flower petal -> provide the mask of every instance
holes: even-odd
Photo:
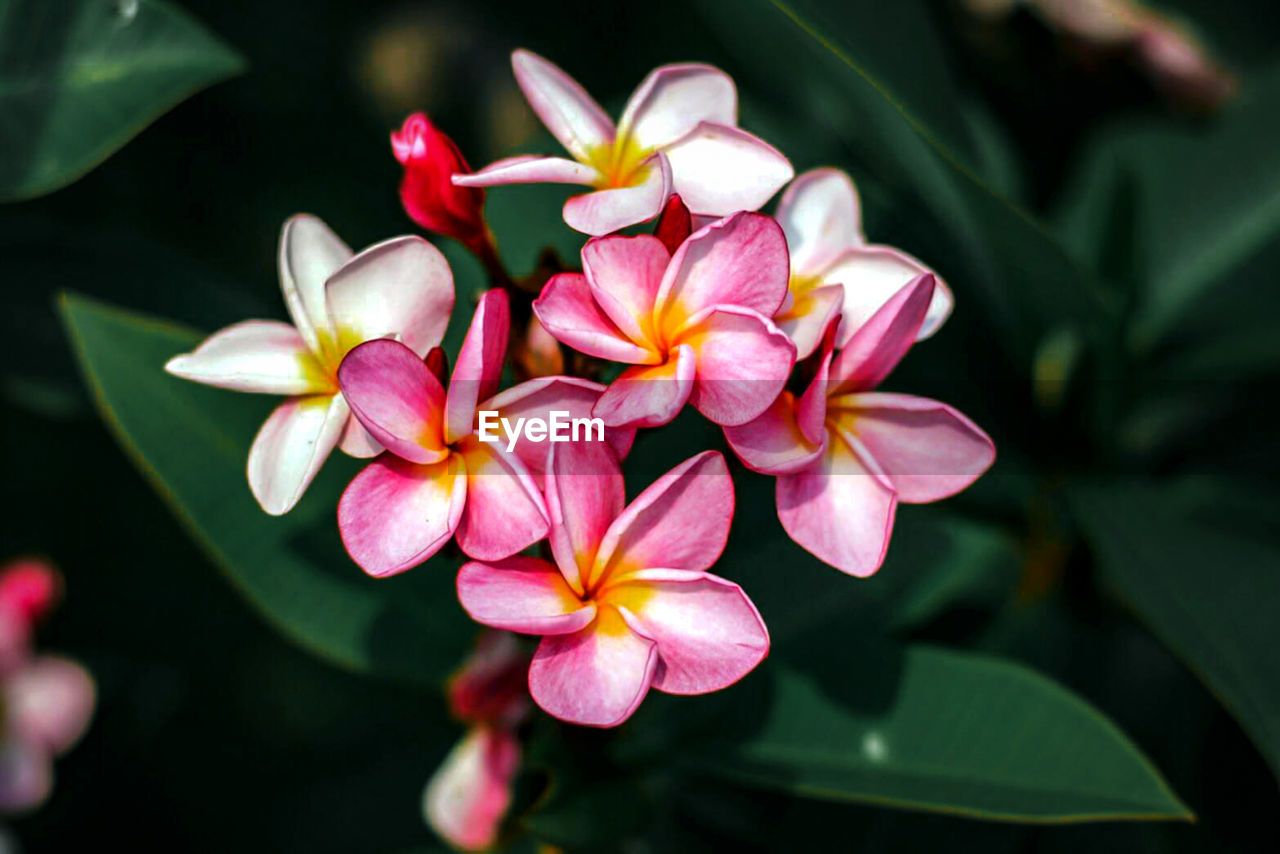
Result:
[[[596,236],[605,235],[626,227],[651,220],[659,214],[672,190],[672,176],[670,163],[660,151],[641,164],[636,175],[638,182],[628,186],[603,189],[572,197],[565,202],[563,209],[564,221],[572,228],[583,233]]]
[[[347,423],[339,442],[340,449],[349,456],[360,459],[371,459],[386,450],[356,418],[350,418]]]
[[[363,469],[346,488],[338,503],[338,525],[343,543],[351,557],[369,575],[380,577],[404,571],[428,559],[448,541],[458,526],[468,496],[465,466],[458,454],[431,465],[416,465],[391,454],[383,454]]]
[[[325,296],[325,281],[353,255],[351,250],[320,218],[307,214],[298,214],[286,221],[281,232],[278,263],[282,289],[289,313],[296,327],[312,351],[317,354],[322,353],[322,342],[331,340],[333,331],[328,318]]]
[[[606,444],[597,442],[568,443],[560,451],[553,444],[549,453],[545,492],[551,524],[549,540],[556,562],[569,585],[579,592],[583,590],[584,575],[588,574],[595,561],[597,550],[609,526],[625,507],[625,484],[615,454]]]
[[[520,763],[521,749],[519,739],[507,729],[477,725],[454,747],[431,778],[423,794],[424,817],[433,830],[454,847],[474,851],[487,850],[496,843],[502,820],[511,803],[513,782]]]
[[[593,578],[656,567],[690,570],[705,570],[717,560],[725,547],[734,510],[733,484],[722,456],[718,451],[706,451],[691,458],[660,477],[631,502],[609,527],[600,545],[593,570]]]
[[[844,251],[864,244],[860,215],[860,201],[852,180],[845,172],[832,168],[820,168],[803,173],[790,184],[779,202],[775,216],[785,232],[791,256],[791,270],[797,276],[820,276]]]
[[[831,395],[872,389],[888,375],[916,341],[919,330],[931,303],[935,282],[932,274],[924,274],[917,277],[897,292],[868,320],[859,327],[836,356],[830,369]]]
[[[290,398],[275,409],[256,435],[248,457],[247,472],[250,488],[263,510],[272,515],[282,515],[294,507],[339,440],[350,417],[350,410],[341,393]]]
[[[457,579],[459,602],[471,618],[486,626],[529,634],[553,635],[568,634],[582,630],[596,618],[596,605],[580,600],[554,565],[540,558],[515,556],[489,563],[472,561],[461,567]]]
[[[456,174],[451,178],[455,186],[478,187],[531,183],[546,183],[594,185],[601,179],[600,173],[593,167],[570,159],[533,155],[521,155],[498,160],[474,173]]]
[[[659,358],[657,354],[633,342],[613,322],[598,305],[585,275],[577,273],[562,273],[554,276],[547,282],[538,298],[533,301],[533,310],[542,326],[556,339],[578,351],[599,358],[632,364],[653,362]]]
[[[825,445],[811,443],[799,428],[796,416],[796,398],[785,390],[763,414],[745,424],[723,428],[725,436],[731,448],[748,468],[766,474],[784,474],[800,471],[813,464],[823,453]]]
[[[629,718],[647,694],[658,660],[656,644],[629,628],[615,609],[602,609],[590,626],[574,634],[544,637],[528,670],[531,696],[539,706],[554,717],[575,724],[600,727],[616,726]]]
[[[737,124],[737,93],[732,79],[719,69],[704,64],[672,64],[659,67],[649,74],[629,99],[618,126],[618,138],[632,140],[642,149],[649,150],[663,147],[683,137],[703,121],[732,126]]]
[[[391,239],[363,250],[334,273],[327,282],[326,291],[329,319],[340,342],[357,342],[394,335],[420,357],[442,340],[454,305],[454,284],[449,265],[438,249],[420,237],[406,236]]]
[[[361,344],[351,351],[340,365],[338,373],[340,386],[353,414],[377,441],[393,453],[411,462],[422,464],[438,462],[450,454],[441,434],[445,394],[438,381],[419,357],[405,345],[390,339],[377,339]]]
[[[445,442],[454,443],[474,430],[476,405],[495,394],[500,381],[510,330],[510,315],[509,298],[504,289],[495,288],[487,291],[481,296],[460,351],[450,381],[446,397],[444,429]]]
[[[4,700],[6,732],[17,735],[23,741],[36,745],[53,755],[59,755],[70,749],[83,735],[88,727],[95,704],[95,686],[91,675],[78,663],[59,656],[41,656],[7,677],[4,687]]]
[[[839,285],[823,285],[815,288],[796,298],[788,309],[774,318],[776,325],[793,340],[797,350],[797,360],[805,359],[816,351],[827,326],[840,311],[844,300],[843,287]]]
[[[776,149],[748,132],[727,125],[702,122],[682,138],[662,149],[670,160],[674,191],[680,195],[692,212],[703,215],[726,216],[735,212],[757,210],[793,177],[794,171],[788,160]]]
[[[456,532],[457,542],[465,554],[477,560],[495,560],[508,557],[547,536],[549,524],[545,503],[537,485],[517,457],[497,444],[481,443],[477,437],[469,436],[456,446],[465,460],[467,480],[467,498],[461,521]]]
[[[767,318],[749,309],[721,305],[692,318],[677,340],[691,347],[696,357],[696,377],[690,401],[708,419],[723,426],[746,423],[761,414],[783,389],[795,362],[795,347],[791,340]]]
[[[935,288],[924,319],[916,335],[916,340],[922,340],[931,336],[941,327],[953,309],[954,299],[949,287],[928,268],[907,253],[887,246],[872,245],[850,250],[841,255],[822,275],[825,282],[844,285],[843,320],[838,344],[842,347],[847,345],[853,334],[873,316],[892,296],[921,275],[928,273],[935,276]]]
[[[664,331],[674,333],[693,315],[715,305],[734,305],[752,309],[770,318],[786,298],[789,275],[785,237],[775,221],[764,215],[744,212],[714,222],[691,235],[673,256],[662,281],[656,302],[655,317]]]
[[[660,240],[652,235],[622,236],[616,235],[589,240],[581,252],[583,268],[595,302],[621,332],[638,345],[647,349],[657,349],[653,321],[654,304],[670,255]]]
[[[608,427],[655,427],[668,423],[676,417],[692,393],[696,371],[696,363],[693,348],[682,344],[673,351],[675,357],[660,365],[630,367],[613,381],[592,409],[593,416],[601,418]]]
[[[841,437],[832,435],[823,458],[805,471],[779,477],[776,486],[778,516],[784,528],[795,542],[823,561],[848,574],[863,577],[873,574],[882,563],[887,549],[897,502],[894,489],[870,471]]]
[[[0,809],[8,813],[31,809],[42,803],[50,794],[53,784],[53,773],[52,762],[48,752],[37,745],[25,742],[19,738],[8,736],[0,745]]]
[[[164,365],[167,373],[196,382],[239,391],[291,395],[333,392],[333,382],[324,372],[301,334],[291,324],[275,321],[250,320],[232,325],[210,336],[192,352],[173,357]]]
[[[767,628],[754,605],[738,585],[708,573],[666,569],[645,569],[627,576],[624,582],[609,587],[606,596],[617,605],[635,630],[657,642],[660,662],[653,679],[653,687],[666,693],[686,695],[709,693],[732,685],[756,667],[767,655],[770,644]]]
[[[909,395],[882,393],[862,393],[831,399],[831,407],[838,410],[837,419],[869,452],[882,474],[893,486],[901,501],[912,503],[936,501],[962,491],[989,468],[995,457],[995,448],[990,438],[970,420],[951,407],[939,402]]]
[[[580,84],[551,62],[527,50],[519,49],[512,53],[512,64],[516,80],[530,105],[550,132],[579,160],[587,161],[594,147],[612,143],[614,139],[614,128],[610,119]]]

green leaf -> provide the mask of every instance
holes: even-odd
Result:
[[[53,191],[80,177],[118,149],[160,115],[199,90],[244,70],[244,60],[182,11],[157,0],[0,0],[0,151],[0,200],[28,198]]]
[[[958,652],[915,646],[900,654],[832,634],[826,658],[811,655],[786,664],[771,662],[773,682],[764,713],[757,729],[744,739],[713,745],[699,760],[701,769],[754,786],[827,800],[865,802],[997,820],[1036,822],[1071,822],[1101,820],[1189,820],[1191,815],[1140,751],[1111,722],[1078,696],[1019,664]],[[841,643],[859,648],[850,656],[840,655]]]
[[[263,514],[251,496],[244,474],[249,444],[276,399],[204,387],[169,376],[161,369],[167,358],[195,347],[203,335],[68,293],[60,304],[83,372],[109,428],[187,528],[250,603],[287,637],[335,664],[352,670],[420,681],[441,680],[458,661],[473,633],[457,604],[453,584],[457,563],[439,556],[417,569],[392,579],[372,580],[347,558],[335,530],[336,497],[357,464],[335,452],[298,507],[283,518]]]
[[[1275,773],[1280,778],[1280,622],[1275,611],[1280,600],[1280,549],[1262,539],[1268,528],[1273,536],[1277,511],[1274,499],[1245,500],[1231,484],[1198,477],[1179,484],[1124,482],[1075,487],[1070,494],[1071,505],[1108,581],[1177,655],[1179,655],[1239,721]],[[1247,525],[1251,517],[1266,517],[1266,523]]]

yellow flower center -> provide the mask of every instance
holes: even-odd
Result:
[[[652,150],[643,148],[630,137],[609,144],[596,146],[588,152],[587,164],[595,168],[602,177],[595,185],[597,189],[612,189],[639,185],[647,178],[651,166],[642,164],[653,154]]]

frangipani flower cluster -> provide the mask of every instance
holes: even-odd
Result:
[[[469,559],[457,573],[457,598],[470,617],[489,628],[540,638],[535,654],[516,663],[534,703],[558,719],[585,726],[614,727],[632,715],[650,689],[681,695],[719,691],[750,673],[769,654],[769,630],[747,592],[716,570],[736,508],[729,458],[713,447],[694,455],[626,501],[622,468],[637,432],[668,425],[689,404],[722,430],[732,459],[777,479],[777,513],[783,528],[798,545],[845,574],[870,576],[885,559],[897,504],[940,500],[965,488],[994,462],[993,443],[973,422],[941,402],[875,390],[913,345],[938,331],[953,309],[953,294],[934,271],[902,250],[866,242],[853,181],[837,169],[803,173],[786,189],[773,217],[758,211],[793,175],[785,157],[736,125],[736,90],[724,72],[702,65],[664,66],[644,80],[615,126],[580,86],[545,59],[517,50],[515,75],[530,104],[575,159],[521,156],[470,174],[457,147],[423,116],[412,116],[391,142],[406,171],[400,194],[412,219],[462,243],[482,259],[495,287],[479,295],[454,365],[439,347],[455,301],[451,272],[438,251],[418,237],[397,237],[354,255],[317,219],[300,215],[285,225],[280,278],[293,325],[255,320],[230,327],[167,365],[172,374],[227,388],[287,395],[250,450],[249,486],[267,512],[288,512],[334,447],[372,459],[343,492],[336,511],[341,539],[354,562],[375,578],[407,571],[453,543]],[[489,845],[506,806],[520,746],[510,737],[522,693],[507,711],[456,714],[473,727],[428,789],[425,808],[430,822],[461,848]],[[517,281],[502,269],[477,187],[542,179],[595,187],[565,204],[564,221],[586,234],[580,268]],[[616,231],[655,219],[652,234]],[[556,417],[573,420],[573,435],[556,434]],[[508,364],[529,380],[505,383]],[[518,351],[508,354],[514,317]]]

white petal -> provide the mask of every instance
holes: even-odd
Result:
[[[332,332],[327,315],[324,288],[327,278],[352,256],[352,250],[318,218],[308,214],[298,214],[287,220],[282,229],[279,250],[279,272],[282,289],[291,318],[313,352],[321,353],[321,341],[331,338]]]
[[[811,170],[797,177],[788,187],[778,205],[776,216],[786,235],[791,256],[791,268],[795,276],[817,276],[844,251],[864,244],[860,215],[860,201],[854,184],[845,172],[831,167]]]
[[[291,398],[276,408],[257,434],[250,451],[247,470],[251,490],[261,506],[268,514],[281,515],[292,509],[341,437],[349,416],[349,408],[341,394]]]
[[[658,215],[671,191],[671,171],[666,158],[660,153],[650,159],[643,182],[639,185],[597,191],[573,197],[566,201],[563,210],[565,222],[577,231],[596,236],[608,234],[631,225],[648,221]]]
[[[291,395],[319,393],[333,390],[333,381],[326,376],[298,330],[284,322],[251,320],[229,326],[209,337],[194,351],[174,357],[165,364],[166,372],[182,378],[205,384],[239,391]]]
[[[650,73],[629,100],[619,125],[619,136],[633,138],[641,149],[650,150],[670,144],[691,131],[702,121],[731,126],[737,123],[737,95],[733,81],[727,74],[711,66],[698,64],[665,65]]]
[[[499,160],[474,173],[463,175],[453,175],[452,182],[458,186],[481,187],[528,183],[553,183],[593,185],[601,178],[600,174],[594,167],[564,158],[529,155],[521,155]]]
[[[751,134],[736,128],[703,122],[687,135],[664,149],[671,163],[674,189],[692,212],[701,215],[725,216],[738,211],[755,211],[793,177],[794,172],[788,160],[774,148]]]
[[[554,136],[579,160],[587,161],[593,147],[612,143],[614,138],[614,126],[601,108],[579,84],[556,65],[529,51],[520,49],[512,53],[512,64],[517,82],[534,111]]]
[[[893,296],[914,279],[924,273],[932,273],[930,269],[909,254],[888,246],[868,245],[847,251],[823,273],[822,279],[827,284],[840,284],[844,286],[844,302],[837,346],[843,348],[857,329]],[[936,284],[926,316],[915,339],[922,340],[934,334],[951,313],[954,303],[952,293],[943,280],[935,274]]]

